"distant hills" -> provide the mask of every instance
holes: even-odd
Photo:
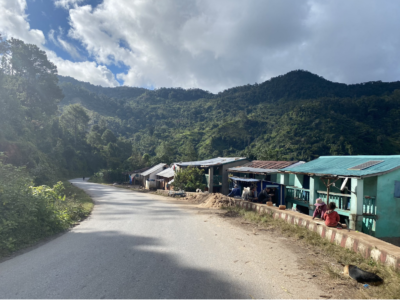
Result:
[[[231,88],[216,94],[199,89],[161,88],[153,91],[142,88],[128,87],[105,88],[78,81],[69,77],[59,77],[59,84],[65,96],[61,103],[61,107],[73,103],[79,103],[90,111],[93,123],[106,122],[108,127],[116,134],[130,139],[141,152],[153,155],[160,142],[168,142],[177,153],[187,140],[191,141],[198,152],[199,159],[222,155],[242,155],[262,159],[299,159],[308,160],[322,155],[369,154],[397,154],[400,150],[400,145],[398,141],[400,130],[400,81],[387,83],[379,81],[348,85],[329,81],[308,71],[296,70],[261,83]]]

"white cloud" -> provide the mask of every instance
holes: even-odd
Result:
[[[35,29],[31,29],[29,24],[26,20],[27,16],[26,17],[25,10],[27,5],[25,0],[0,0],[0,33],[6,37],[12,37],[23,40],[28,43],[39,45],[43,45],[45,42],[45,38],[43,32]]]
[[[305,69],[331,80],[351,83],[375,80],[393,81],[400,79],[400,70],[398,63],[400,56],[400,37],[397,33],[400,23],[398,16],[400,2],[371,0],[340,0],[334,1],[312,0],[139,0],[105,0],[98,7],[87,6],[83,0],[53,0],[56,5],[69,10],[71,28],[68,32],[68,37],[80,42],[95,62],[72,63],[52,56],[61,73],[97,84],[112,86],[117,84],[111,72],[106,66],[125,65],[129,67],[129,71],[116,75],[127,85],[164,87],[197,87],[217,92],[229,87],[262,81],[295,69]],[[26,4],[24,0],[0,0],[0,31],[7,34],[44,47],[45,37],[41,31],[31,29],[25,15]],[[48,39],[75,57],[79,57],[80,52],[73,47],[62,31],[48,33]]]
[[[56,33],[53,29],[49,31],[48,35],[48,39],[57,46],[61,48],[70,54],[73,58],[82,60],[83,58],[78,51],[77,48],[72,45],[60,37],[62,36],[63,31],[60,27],[60,33],[56,38]]]
[[[103,86],[115,86],[119,85],[111,71],[105,66],[99,65],[94,62],[72,62],[58,57],[55,52],[48,50],[45,46],[46,40],[42,31],[30,28],[25,11],[27,5],[25,0],[0,0],[0,33],[8,38],[14,37],[22,40],[27,43],[35,44],[47,53],[49,59],[56,64],[60,75],[70,76],[80,80]],[[68,43],[59,36],[57,37],[53,29],[48,34],[48,39],[61,47],[73,56],[79,57],[79,53]]]
[[[167,86],[198,87],[216,92],[229,87],[262,81],[295,69],[306,69],[332,80],[340,80],[350,83],[369,80],[399,80],[400,72],[396,62],[399,58],[399,37],[396,31],[400,24],[397,13],[400,9],[400,2],[383,2],[375,0],[332,1],[302,0],[291,1],[281,0],[165,0],[161,1],[149,0],[104,0],[103,4],[94,8],[88,5],[75,7],[69,11],[71,29],[68,36],[80,41],[97,62],[103,64],[114,64],[123,63],[131,68],[128,73],[117,75],[129,85],[140,86],[153,85],[157,87]]]
[[[56,7],[61,7],[65,9],[70,9],[68,8],[74,7],[80,3],[84,1],[82,0],[54,0],[54,3]]]
[[[73,77],[78,80],[91,83],[95,85],[99,85],[107,87],[112,87],[120,85],[116,80],[113,73],[106,67],[93,62],[86,61],[82,62],[73,62],[59,58],[53,51],[47,51],[47,54],[50,60],[54,62],[57,66],[58,72],[60,75]]]

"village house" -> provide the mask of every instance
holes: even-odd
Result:
[[[237,167],[232,167],[227,170],[232,176],[229,177],[232,189],[233,184],[237,184],[243,193],[243,187],[249,187],[253,185],[257,185],[257,195],[264,189],[267,187],[272,189],[276,202],[280,205],[285,205],[285,187],[284,183],[281,183],[281,174],[279,173],[279,169],[291,166],[296,166],[305,162],[291,161],[267,161],[255,160]]]
[[[145,171],[140,174],[142,178],[143,182],[143,186],[147,189],[156,189],[157,187],[156,178],[157,180],[157,174],[164,170],[164,169],[168,168],[168,165],[164,163],[160,163],[160,164],[154,166]]]
[[[175,171],[172,169],[174,168],[168,168],[156,174],[157,178],[156,180],[160,183],[159,184],[158,188],[161,189],[166,189],[164,190],[170,189],[170,182],[174,179]]]
[[[184,162],[176,163],[176,171],[180,171],[178,170],[189,167],[194,167],[202,169],[205,171],[205,183],[207,186],[207,190],[211,193],[221,193],[225,195],[229,194],[229,186],[228,169],[232,167],[239,166],[249,162],[248,158],[242,157],[219,157],[201,161]]]
[[[137,185],[142,186],[143,184],[143,178],[141,174],[145,171],[149,169],[149,167],[145,167],[140,169],[128,172],[122,173],[127,177],[126,180],[132,185]]]
[[[335,202],[342,222],[348,221],[351,229],[363,232],[389,242],[396,243],[400,240],[399,214],[400,210],[400,155],[384,156],[324,156],[296,167],[290,166],[280,170],[286,183],[286,202],[301,208],[311,216],[315,208],[316,198],[322,198],[325,203]]]

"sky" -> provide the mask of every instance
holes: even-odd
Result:
[[[7,38],[13,37],[38,46],[46,52],[49,59],[57,65],[59,74],[97,85],[111,87],[123,85],[150,88],[172,87],[199,88],[217,93],[234,86],[258,83],[297,69],[307,70],[332,81],[351,84],[372,81],[400,81],[400,1],[392,0],[0,0],[0,33]]]

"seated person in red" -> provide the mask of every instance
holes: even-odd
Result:
[[[323,218],[325,221],[325,225],[329,227],[342,227],[341,223],[339,223],[340,219],[339,215],[335,210],[336,206],[334,202],[330,202],[328,207],[329,209],[324,213]]]
[[[317,198],[319,199],[316,199],[316,203],[315,204],[316,208],[313,214],[312,220],[313,219],[317,217],[322,219],[324,214],[327,210],[327,206],[323,201],[321,198]]]

